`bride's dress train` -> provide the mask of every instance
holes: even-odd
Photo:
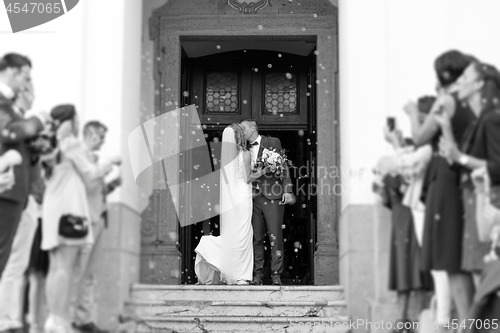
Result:
[[[221,232],[219,237],[211,236],[202,236],[199,244],[196,248],[195,272],[198,278],[198,283],[203,284],[247,284],[252,280],[253,268],[253,233],[251,221],[252,215],[252,191],[251,184],[247,184],[244,178],[243,154],[240,152],[234,162],[224,168],[226,175],[221,175],[221,197],[220,207],[221,211],[220,218]]]

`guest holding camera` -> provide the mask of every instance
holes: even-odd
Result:
[[[0,281],[0,324],[0,332],[7,332],[21,329],[23,325],[22,315],[23,303],[23,291],[25,288],[25,279],[24,275],[28,267],[29,263],[31,249],[37,226],[37,206],[33,192],[36,182],[41,180],[39,164],[35,164],[30,167],[31,179],[30,194],[28,198],[28,202],[26,207],[23,211],[22,216],[16,231],[9,258]],[[13,105],[14,109],[24,116],[26,111],[31,109],[34,97],[32,84],[28,82],[18,94]]]
[[[112,164],[121,161],[113,160],[97,165],[88,161],[84,145],[78,138],[78,118],[74,105],[60,105],[53,108],[51,112],[52,117],[58,124],[56,131],[57,145],[52,156],[43,158],[46,181],[46,188],[43,207],[42,232],[42,249],[49,251],[50,265],[46,283],[47,301],[50,313],[44,325],[46,333],[72,332],[70,310],[70,299],[71,289],[78,258],[85,246],[91,246],[94,240],[91,221],[91,215],[87,195],[86,186],[101,178],[111,170]]]
[[[17,54],[11,53],[5,55],[0,61],[0,155],[11,149],[17,151],[22,157],[22,163],[13,167],[14,183],[11,189],[7,190],[0,194],[0,242],[0,278],[7,263],[16,231],[23,211],[26,206],[31,182],[31,155],[25,141],[36,136],[44,129],[45,123],[51,119],[47,114],[41,112],[25,120],[22,113],[12,107],[15,99],[22,88],[31,81],[31,62],[27,57]]]

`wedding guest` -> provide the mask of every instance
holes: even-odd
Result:
[[[412,181],[403,201],[404,204],[411,208],[413,219],[416,230],[417,240],[421,249],[423,245],[423,235],[425,220],[425,205],[421,200],[424,179],[427,169],[432,158],[432,148],[431,144],[426,144],[419,147],[415,150],[401,156],[401,165],[402,173],[409,177]],[[451,317],[451,298],[449,280],[445,271],[435,270],[431,270],[434,288],[434,293],[436,301],[436,323],[442,327],[449,324]],[[434,96],[424,96],[418,99],[417,107],[420,113],[419,124],[423,125],[436,100]]]
[[[480,242],[476,222],[476,201],[475,190],[470,175],[471,170],[486,167],[493,187],[500,185],[500,74],[494,66],[477,62],[473,62],[464,72],[458,81],[458,98],[469,105],[478,119],[471,127],[470,135],[460,151],[451,133],[451,123],[447,114],[443,114],[437,117],[444,135],[441,144],[441,152],[447,158],[461,165],[466,169],[463,194],[463,198],[465,210],[465,225],[463,239],[462,269],[475,274],[475,278],[478,283],[480,275],[483,268],[483,259],[489,250],[489,244]]]
[[[24,141],[34,137],[44,129],[45,123],[51,119],[45,112],[39,112],[34,116],[24,120],[22,114],[13,108],[13,101],[20,90],[31,81],[31,62],[27,57],[13,53],[5,55],[0,61],[0,155],[10,149],[16,149],[22,156],[22,163],[14,168],[14,179],[15,183],[11,189],[0,193],[0,235],[0,278],[2,274],[10,253],[16,230],[20,220],[22,212],[26,206],[28,197],[31,178],[31,162],[30,153]]]
[[[59,105],[52,109],[51,114],[54,119],[60,123],[57,129],[57,139],[58,151],[53,159],[44,161],[45,165],[46,187],[43,206],[42,233],[42,242],[41,249],[49,251],[50,265],[46,283],[47,301],[50,313],[44,325],[45,333],[58,332],[71,332],[70,293],[78,257],[85,246],[91,246],[93,242],[93,235],[90,210],[85,186],[103,177],[111,168],[113,161],[103,163],[98,166],[89,162],[83,144],[78,138],[78,119],[74,105]],[[89,232],[70,235],[74,229],[65,228],[65,217],[77,221],[82,220]],[[82,225],[79,230],[85,230]]]
[[[399,303],[402,304],[400,322],[403,324],[410,321],[408,311],[411,294],[418,299],[423,310],[424,302],[422,291],[433,289],[430,275],[420,272],[420,247],[419,240],[422,233],[422,222],[419,227],[415,226],[415,219],[414,210],[419,213],[424,211],[423,207],[410,198],[412,197],[419,201],[418,194],[422,184],[422,179],[427,163],[430,159],[431,152],[429,147],[424,146],[415,151],[409,144],[404,145],[400,130],[391,130],[385,128],[385,139],[395,148],[395,154],[381,158],[377,168],[383,175],[382,186],[378,191],[382,196],[384,204],[392,210],[392,223],[389,271],[389,290],[397,291]],[[405,199],[409,204],[404,204]]]
[[[37,164],[31,167],[32,181],[27,206],[24,210],[14,238],[10,255],[2,276],[0,280],[0,314],[0,332],[11,330],[12,331],[21,329],[23,325],[22,315],[24,307],[23,291],[25,286],[25,280],[24,275],[28,267],[31,247],[37,226],[36,209],[36,204],[32,189],[36,181],[40,179],[40,169]],[[31,108],[33,101],[33,88],[29,82],[18,94],[12,107],[24,116],[25,112]]]
[[[106,185],[104,177],[94,179],[91,183],[86,183],[87,196],[90,210],[94,240],[92,247],[85,249],[83,256],[82,269],[78,280],[79,285],[74,306],[74,318],[73,327],[81,332],[97,333],[108,332],[99,328],[96,324],[93,308],[95,304],[94,294],[95,278],[95,271],[98,259],[101,255],[101,251],[102,234],[105,228],[106,199],[106,195],[113,190],[119,184],[116,180]],[[96,153],[101,148],[104,143],[107,131],[107,127],[103,124],[97,121],[90,121],[84,126],[83,135],[84,148],[88,162],[98,166],[98,157]]]
[[[423,199],[426,204],[426,208],[422,252],[422,270],[427,271],[435,270],[446,272],[448,276],[453,298],[459,314],[459,321],[466,320],[472,296],[472,281],[470,275],[462,272],[462,245],[464,218],[464,212],[460,182],[460,166],[456,164],[451,164],[444,158],[438,155],[441,132],[435,114],[439,110],[443,109],[450,117],[453,135],[457,142],[462,142],[468,128],[475,119],[474,113],[468,106],[461,103],[455,94],[450,94],[457,80],[468,65],[472,62],[473,58],[458,51],[454,50],[443,53],[437,58],[434,64],[440,87],[440,95],[434,105],[430,115],[421,126],[418,121],[418,109],[414,103],[407,104],[405,110],[410,118],[414,140],[417,146],[432,143],[434,154],[425,176],[423,190]],[[447,106],[442,109],[441,105]]]

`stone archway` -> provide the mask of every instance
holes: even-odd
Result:
[[[272,0],[258,1],[251,9],[244,1],[234,0],[170,0],[166,5],[156,11],[150,21],[150,36],[155,42],[155,53],[156,65],[155,74],[156,90],[160,92],[156,97],[155,105],[156,116],[174,109],[181,104],[181,39],[186,37],[215,38],[219,36],[248,37],[274,36],[278,37],[291,36],[315,36],[317,45],[316,69],[317,77],[317,165],[312,167],[317,174],[317,240],[314,263],[315,285],[331,285],[339,283],[338,232],[338,220],[340,213],[340,195],[336,191],[340,179],[329,171],[340,166],[339,156],[338,95],[337,76],[338,52],[337,9],[327,0],[303,0],[299,3],[286,0],[276,1]],[[179,268],[179,252],[175,238],[168,236],[177,233],[178,223],[173,202],[169,190],[156,190],[151,197],[149,210],[143,217],[143,228],[141,255],[141,282],[149,283],[180,284]],[[154,176],[162,178],[160,170]]]

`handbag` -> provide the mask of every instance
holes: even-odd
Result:
[[[473,171],[471,175],[476,191],[476,222],[478,237],[481,242],[490,242],[491,240],[492,232],[495,226],[500,226],[500,210],[497,205],[499,199],[497,196],[497,187],[491,187],[489,178],[485,168],[481,168]]]
[[[71,214],[65,214],[60,217],[59,223],[59,235],[63,237],[68,238],[77,239],[86,237],[89,231],[89,227],[87,222],[87,218],[83,217],[76,216]]]

